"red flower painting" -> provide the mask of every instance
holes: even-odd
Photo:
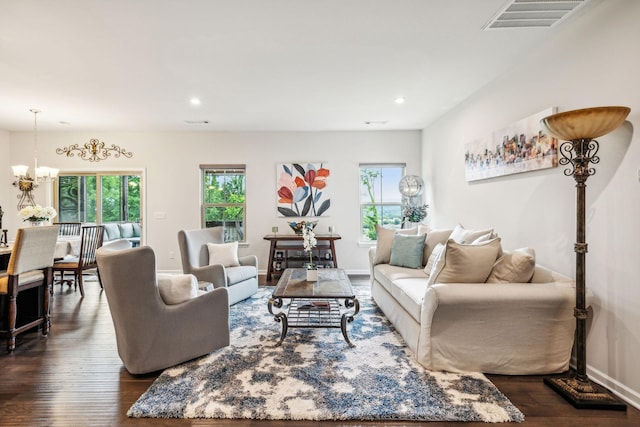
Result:
[[[278,198],[278,213],[286,217],[321,216],[330,208],[330,199],[327,194],[327,180],[330,175],[330,170],[323,163],[317,164],[307,163],[305,167],[298,163],[279,165],[278,170],[277,194]]]

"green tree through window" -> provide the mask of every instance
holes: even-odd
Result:
[[[225,241],[245,241],[246,206],[245,185],[245,166],[201,166],[202,173],[203,203],[203,224],[205,228],[220,226],[224,228]]]
[[[361,164],[360,169],[360,198],[361,228],[360,239],[364,241],[377,241],[377,234],[375,228],[376,224],[391,228],[401,228],[402,216],[401,196],[398,189],[398,184],[404,173],[405,166],[401,164]]]

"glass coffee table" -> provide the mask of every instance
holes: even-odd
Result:
[[[284,271],[268,303],[268,309],[270,314],[274,315],[275,321],[282,323],[281,337],[275,346],[281,345],[287,334],[288,328],[340,328],[344,338],[350,347],[354,347],[347,334],[347,324],[353,321],[355,316],[359,311],[359,302],[355,296],[349,278],[343,269],[318,269],[318,280],[314,282],[306,281],[306,270],[302,268],[289,268]],[[281,310],[274,313],[273,306]],[[290,300],[285,305],[284,300]],[[339,301],[343,299],[343,305]]]

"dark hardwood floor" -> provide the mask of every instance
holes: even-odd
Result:
[[[406,425],[447,426],[460,424],[441,422],[423,423],[413,422],[325,422],[226,420],[133,419],[126,417],[126,411],[151,384],[159,373],[142,376],[131,376],[123,367],[117,354],[114,334],[106,299],[96,281],[85,284],[86,298],[81,298],[79,292],[66,287],[62,290],[56,285],[52,306],[52,328],[49,337],[44,337],[38,333],[27,333],[19,336],[17,350],[7,355],[4,339],[0,348],[0,426],[7,426],[216,426],[274,426],[278,425],[301,426],[397,426]],[[579,426],[583,427],[640,426],[640,412],[632,407],[625,412],[586,410],[577,410],[543,384],[541,376],[501,376],[489,375],[490,379],[525,415],[524,427],[545,426]],[[483,423],[465,423],[470,426],[487,426]]]

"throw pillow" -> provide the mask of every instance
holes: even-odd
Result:
[[[437,260],[434,270],[429,278],[430,284],[437,283],[484,283],[491,272],[501,248],[500,237],[489,241],[474,245],[467,245],[458,243],[451,239],[447,241],[446,247]]]
[[[431,253],[424,268],[424,272],[429,276],[430,276],[433,269],[433,267],[441,253],[444,250],[445,246],[443,243],[437,243],[435,247]]]
[[[443,245],[446,243],[453,230],[451,229],[432,229],[427,231],[426,236],[424,249],[423,254],[423,263],[426,265],[429,259],[435,248],[439,243]],[[419,232],[421,231],[419,228]]]
[[[505,251],[504,255],[496,261],[490,274],[486,281],[488,283],[529,283],[535,271],[535,251],[531,248],[521,248],[511,251]]]
[[[393,238],[396,233],[407,235],[417,235],[417,228],[398,230],[390,229],[376,225],[377,239],[375,257],[374,255],[373,265],[382,264],[388,264],[390,261],[392,245],[393,245]]]
[[[411,236],[413,235],[394,234],[390,260],[390,265],[392,265],[417,269],[422,267],[423,248],[425,239],[424,235]]]
[[[161,297],[167,305],[179,304],[198,296],[198,282],[195,276],[190,274],[165,274],[161,273],[157,275],[158,288]]]
[[[227,243],[207,243],[209,255],[209,265],[217,264],[221,264],[225,267],[230,267],[239,266],[238,253],[238,241]]]
[[[454,229],[449,238],[454,240],[455,242],[463,244],[471,244],[477,239],[488,234],[490,235],[493,233],[493,229],[475,230],[465,229],[462,225],[458,224]]]

